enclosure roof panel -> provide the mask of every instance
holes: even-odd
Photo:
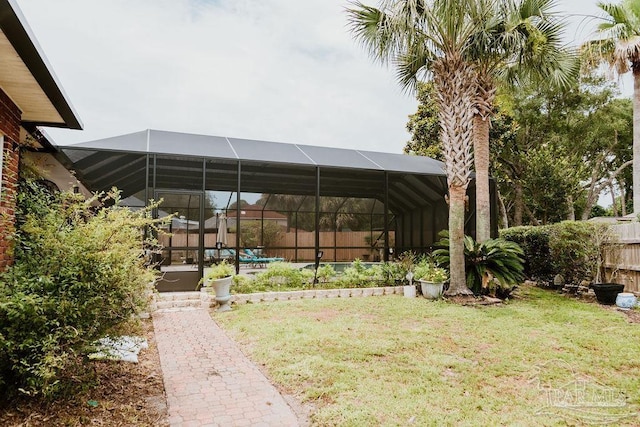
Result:
[[[237,155],[238,159],[243,160],[256,161],[272,163],[283,163],[292,164],[311,165],[315,164],[297,145],[265,141],[229,138],[230,143]],[[211,151],[207,157],[217,157],[217,153]]]
[[[444,163],[428,157],[412,155],[387,153],[368,151],[359,151],[360,154],[376,164],[382,169],[387,171],[413,173],[445,176],[444,167]]]
[[[427,157],[356,150],[274,142],[153,130],[147,130],[135,133],[59,147],[68,149],[85,148],[109,151],[125,151],[203,157],[209,159],[232,159],[258,163],[299,165],[399,172],[444,176],[444,163]]]

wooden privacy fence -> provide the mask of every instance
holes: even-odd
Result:
[[[605,277],[607,281],[624,284],[626,292],[640,292],[640,223],[634,221],[633,223],[612,225],[611,228],[616,240],[608,245],[604,252]]]
[[[377,248],[371,248],[368,242],[372,233],[368,231],[322,231],[320,235],[320,247],[323,252],[323,261],[352,261],[357,258],[366,261],[382,260],[383,240],[379,242]],[[291,261],[315,261],[315,232],[299,231],[297,232],[283,232],[278,235],[278,239],[265,248],[264,255],[274,257],[281,257]],[[171,247],[198,247],[198,235],[197,231],[192,233],[174,233],[170,240],[168,236],[159,236],[160,243],[166,248]],[[215,233],[205,233],[205,247],[215,247],[217,237]],[[228,233],[227,237],[228,247],[235,247],[236,233]],[[180,256],[180,250],[174,250],[172,256],[176,262]],[[374,242],[380,235],[381,231],[374,231],[373,236]],[[394,242],[394,231],[389,231],[390,242]]]

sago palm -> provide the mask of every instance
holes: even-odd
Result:
[[[524,251],[517,243],[501,239],[489,239],[484,242],[478,242],[469,236],[465,236],[464,247],[467,285],[477,294],[486,293],[491,286],[491,281],[497,281],[500,288],[508,290],[524,281]],[[448,268],[450,264],[449,249],[448,251],[449,238],[446,232],[440,241],[436,243],[436,248],[433,252],[433,256],[437,263],[443,267]]]
[[[620,4],[598,3],[598,7],[604,11],[607,15],[603,22],[599,24],[596,38],[584,44],[583,49],[593,66],[603,61],[608,63],[617,74],[624,74],[631,70],[634,79],[633,112],[633,201],[634,214],[640,213],[640,126],[637,126],[640,122],[640,0],[623,0]]]

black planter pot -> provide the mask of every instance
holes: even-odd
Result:
[[[602,304],[610,305],[615,304],[617,295],[624,291],[624,284],[608,283],[599,283],[597,284],[592,284],[591,287],[595,292],[597,301]]]

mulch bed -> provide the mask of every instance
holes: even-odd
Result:
[[[0,408],[0,426],[82,426],[86,425],[103,426],[168,426],[166,404],[161,367],[153,332],[153,325],[151,319],[142,320],[143,331],[149,343],[149,349],[140,351],[138,364],[100,361],[87,363],[95,363],[98,376],[97,387],[68,399],[47,403],[32,399],[23,399],[12,402],[9,406]]]

